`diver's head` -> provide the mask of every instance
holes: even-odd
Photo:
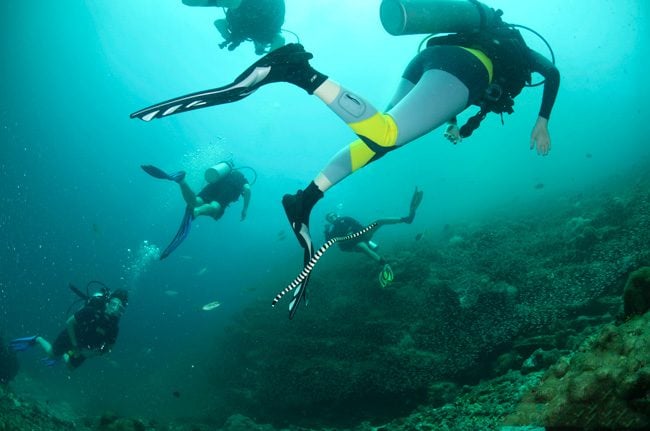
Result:
[[[334,212],[331,212],[326,215],[326,220],[330,223],[334,223],[339,217],[339,215],[338,214]]]
[[[117,289],[109,295],[107,304],[106,305],[106,313],[118,317],[122,315],[128,303],[128,292],[123,289]]]

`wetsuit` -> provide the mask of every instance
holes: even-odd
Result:
[[[229,204],[237,201],[242,194],[244,187],[249,182],[240,171],[233,170],[229,175],[214,183],[210,183],[203,188],[197,195],[199,197],[207,204],[211,202],[215,202],[219,203],[221,210],[219,216],[223,215],[226,208]]]
[[[360,222],[353,218],[345,216],[342,216],[337,218],[334,222],[325,226],[325,234],[326,240],[332,239],[332,238],[345,236],[358,231],[362,230],[364,226]],[[362,242],[368,241],[369,239],[365,234],[363,236],[349,240],[338,242],[340,249],[346,251],[353,251],[356,249],[356,245]]]
[[[97,351],[104,353],[108,351],[112,345],[116,342],[119,330],[118,324],[120,320],[115,316],[110,316],[105,313],[105,307],[106,303],[103,298],[91,298],[89,302],[81,309],[74,314],[75,324],[74,328],[78,346],[80,348]],[[74,349],[66,327],[57,337],[52,347],[52,353],[54,357],[59,357],[68,352]],[[69,364],[74,368],[80,366],[86,359],[82,354],[69,357]]]
[[[482,51],[451,45],[430,46],[419,53],[406,68],[387,113],[381,113],[360,97],[343,88],[328,105],[360,138],[339,151],[320,173],[332,186],[350,174],[387,153],[426,134],[453,119],[470,105],[477,102],[485,92],[493,77],[495,66]],[[539,115],[548,119],[559,88],[559,72],[549,60],[532,50],[528,50],[529,70],[541,73],[545,77],[544,93]]]

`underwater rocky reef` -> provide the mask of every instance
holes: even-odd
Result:
[[[16,355],[7,347],[7,343],[4,338],[0,334],[0,384],[5,384],[11,381],[15,377],[19,370],[19,366]]]
[[[152,419],[122,418],[110,413],[97,418],[61,417],[53,406],[43,406],[23,399],[4,385],[0,390],[0,430],[46,429],[111,430],[345,430],[362,431],[520,429],[528,425],[588,429],[646,429],[650,428],[650,219],[650,177],[637,173],[632,186],[624,180],[596,193],[570,196],[526,213],[496,214],[479,222],[445,226],[438,235],[419,236],[394,245],[388,254],[395,273],[395,282],[384,290],[377,285],[376,269],[368,260],[332,251],[319,263],[310,286],[310,304],[289,321],[283,310],[271,309],[267,297],[251,303],[214,340],[216,364],[209,375],[215,391],[225,401],[215,409],[215,425],[196,423],[159,423]]]

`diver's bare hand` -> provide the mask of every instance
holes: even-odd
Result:
[[[457,125],[458,124],[449,123],[443,136],[453,144],[458,144],[462,139],[460,135],[460,131]]]
[[[547,156],[551,148],[550,136],[548,130],[548,119],[543,117],[539,116],[533,129],[531,134],[530,145],[531,150],[535,148],[537,149],[537,155]]]

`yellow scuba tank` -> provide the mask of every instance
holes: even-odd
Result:
[[[393,35],[426,34],[470,32],[477,31],[492,23],[494,19],[495,10],[475,0],[383,0],[380,6],[380,18],[383,26],[387,32]]]
[[[219,181],[231,173],[233,168],[233,163],[229,161],[222,161],[212,166],[206,170],[204,176],[205,180],[209,183],[215,183]]]

